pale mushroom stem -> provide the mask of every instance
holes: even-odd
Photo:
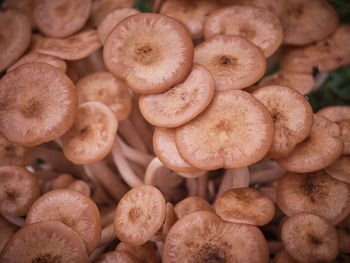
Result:
[[[25,224],[25,219],[21,217],[17,216],[8,215],[4,214],[1,215],[8,221],[14,225],[15,225],[19,227],[23,227]]]
[[[213,200],[214,199],[216,195],[215,184],[213,180],[209,180],[208,184],[208,188],[209,200]]]
[[[138,164],[129,160],[128,163],[130,167],[139,178],[142,179],[144,178],[146,169],[145,167],[142,167]]]
[[[121,176],[126,183],[128,185],[132,188],[143,184],[143,182],[134,172],[131,168],[126,159],[121,148],[121,147],[117,140],[114,145],[112,150],[112,154],[114,161],[115,164]]]
[[[85,65],[87,64],[88,66],[89,72],[106,72],[107,70],[104,64],[103,59],[102,53],[102,49],[98,49],[98,50],[92,53],[91,55],[84,59]]]
[[[101,239],[99,244],[100,246],[107,245],[115,239],[117,238],[117,237],[114,231],[113,222],[111,223],[102,229]]]
[[[144,179],[144,183],[148,185],[151,185],[156,186],[156,178],[158,169],[162,168],[164,166],[156,156],[149,164],[147,167]]]
[[[208,196],[208,173],[206,173],[201,176],[201,177],[198,178],[198,196],[206,200]]]
[[[101,218],[101,225],[103,228],[112,223],[115,215],[115,211],[116,207],[113,206],[110,210],[107,211],[102,213],[103,212],[100,212]]]
[[[115,174],[112,171],[103,161],[102,161],[94,163],[85,165],[84,166],[85,170],[89,173],[93,174],[94,177],[99,181],[112,197],[116,200],[120,200],[125,193],[129,190],[123,183],[119,177]]]
[[[258,184],[271,182],[279,179],[287,172],[282,168],[276,164],[274,167],[269,168],[250,172],[250,184]]]
[[[109,244],[105,244],[105,245],[100,246],[94,250],[94,252],[90,255],[88,259],[88,263],[93,263],[97,258],[103,254],[108,245]]]
[[[312,91],[317,91],[323,84],[326,80],[329,74],[329,72],[321,72],[323,73],[319,73],[315,76],[314,85],[314,89],[313,87]]]
[[[188,194],[188,196],[196,196],[198,193],[198,188],[197,179],[195,178],[191,179],[193,178],[186,178],[186,186]]]
[[[164,0],[151,0],[152,12],[153,13],[158,13],[161,5],[163,1]]]
[[[229,169],[225,170],[224,175],[220,184],[219,189],[216,195],[216,198],[224,192],[230,189],[235,188],[248,187],[249,185],[249,171],[247,167],[243,167],[245,168],[233,169]]]
[[[145,153],[148,153],[147,147],[143,140],[139,135],[135,129],[134,125],[132,123],[129,119],[125,119],[119,122],[118,131],[119,133],[125,140],[129,145],[138,150]]]
[[[129,146],[128,146],[117,134],[116,139],[120,145],[126,158],[132,161],[145,167],[147,167],[154,157],[155,156],[153,156],[142,151],[140,151]]]

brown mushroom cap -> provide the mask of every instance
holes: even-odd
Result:
[[[21,146],[16,145],[10,142],[0,134],[0,166],[10,165],[23,166],[27,165],[31,156],[31,148],[29,148]]]
[[[78,31],[83,27],[89,16],[92,2],[91,0],[76,0],[72,1],[68,0],[57,0],[53,1],[49,0],[41,0],[35,2],[34,13],[34,17],[36,24],[41,32],[50,37],[61,38],[69,36]]]
[[[11,71],[18,67],[19,66],[27,63],[40,62],[49,64],[57,68],[63,72],[64,73],[66,72],[67,66],[65,61],[56,57],[49,55],[42,54],[34,52],[32,52],[23,56],[18,60],[10,67],[7,70],[7,72]]]
[[[140,96],[139,101],[140,110],[145,119],[152,124],[159,127],[172,128],[177,127],[186,123],[198,116],[210,103],[214,95],[215,85],[213,78],[207,69],[196,64],[192,69],[191,73],[188,76],[183,82],[174,86],[164,93],[160,94],[155,94]]]
[[[310,134],[313,121],[313,112],[311,106],[306,98],[298,92],[290,88],[276,85],[266,86],[258,89],[251,93],[256,98],[266,106],[270,113],[274,122],[275,131],[274,134],[274,139],[271,147],[268,153],[268,156],[275,158],[283,157],[289,153],[295,148],[296,144],[304,140]]]
[[[120,79],[126,80],[128,84],[136,93],[147,94],[159,93],[167,90],[172,86],[181,81],[186,77],[192,68],[193,52],[193,46],[192,41],[186,29],[178,22],[174,19],[169,17],[157,14],[148,14],[144,13],[131,16],[125,19],[114,28],[106,40],[103,53],[104,61],[108,70]]]
[[[78,60],[87,57],[100,48],[102,44],[99,40],[97,35],[97,31],[93,29],[87,29],[69,37],[61,39],[44,37],[37,37],[36,41],[32,41],[32,48],[34,52],[38,52],[44,54],[55,56],[62,59],[67,60]]]
[[[221,194],[217,199],[215,203],[215,210],[218,216],[223,220],[227,222],[239,223],[260,226],[266,225],[268,223],[272,220],[275,214],[275,210],[274,203],[270,198],[262,194],[258,191],[252,188],[234,188],[236,189],[231,189]]]
[[[324,108],[317,112],[317,115],[319,115],[339,124],[341,131],[341,137],[340,137],[344,144],[343,154],[345,155],[350,154],[350,106],[332,106]]]
[[[67,189],[68,189],[79,192],[80,193],[88,197],[90,197],[91,193],[90,187],[88,183],[86,181],[82,180],[75,180],[70,184],[68,185]]]
[[[281,249],[275,256],[273,262],[274,263],[299,263],[293,259],[287,252],[285,249]]]
[[[8,67],[20,57],[25,51],[30,44],[31,36],[31,27],[29,19],[27,15],[22,11],[18,9],[10,9],[2,10],[0,12],[0,72]]]
[[[57,221],[44,221],[37,223],[27,225],[20,229],[10,240],[0,254],[0,262],[17,263],[50,262],[66,262],[85,263],[88,261],[88,257],[84,243],[80,236],[74,230],[62,223]]]
[[[97,72],[88,75],[79,80],[76,84],[76,88],[78,96],[79,102],[81,104],[88,101],[97,101],[101,102],[106,105],[112,110],[116,117],[118,121],[120,121],[128,117],[131,111],[132,106],[132,102],[130,93],[128,87],[126,83],[114,77],[111,73],[107,72]]]
[[[295,73],[282,70],[270,75],[265,77],[259,82],[258,87],[262,87],[270,85],[279,85],[288,87],[293,89],[296,90],[302,94],[306,94],[308,93],[313,89],[314,85],[314,79],[312,75],[312,74]]]
[[[200,197],[196,196],[190,196],[186,198],[177,203],[175,207],[175,213],[178,219],[179,219],[194,212],[199,211],[206,210],[204,211],[214,212],[214,210],[208,202],[204,199]]]
[[[0,215],[0,229],[1,233],[0,238],[0,252],[1,252],[6,244],[11,238],[18,230],[19,228],[16,226],[7,221],[5,218]]]
[[[206,0],[196,0],[192,1],[180,0],[166,0],[162,5],[160,9],[159,13],[172,17],[183,23],[187,28],[193,40],[194,39],[203,37],[203,31],[204,23],[210,13],[219,7],[218,3],[216,1]]]
[[[171,202],[167,202],[166,205],[166,214],[165,219],[162,230],[163,235],[166,236],[170,230],[171,228],[175,223],[178,219],[176,214],[175,211],[174,207]]]
[[[340,129],[338,125],[321,116],[315,115],[312,129],[310,135],[302,142],[296,145],[292,152],[284,157],[276,159],[275,160],[281,167],[288,171],[302,173],[316,171],[326,167],[337,159],[341,154],[343,150],[343,144],[340,138]]]
[[[118,262],[127,263],[141,263],[141,261],[133,254],[127,251],[123,251],[119,250],[117,251],[113,251],[102,254],[99,258],[94,261],[94,263],[114,263]]]
[[[162,259],[164,263],[173,262],[255,262],[264,263],[268,262],[269,255],[266,240],[260,231],[257,227],[241,224],[237,224],[224,222],[214,213],[206,211],[197,211],[186,216],[179,220],[175,223],[166,237],[163,249],[163,254]]]
[[[320,72],[327,72],[332,71],[343,65],[348,65],[350,62],[350,25],[340,25],[334,33],[329,38],[321,40],[313,44],[305,46],[285,49],[282,54],[280,61],[280,66],[285,70],[301,73],[312,73],[313,68],[317,68]]]
[[[34,174],[25,169],[21,167],[11,166],[4,166],[0,168],[0,213],[12,215],[17,216],[24,216],[33,203],[40,195],[40,189],[38,181]]]
[[[73,125],[67,133],[62,136],[62,146],[63,152],[67,159],[77,164],[84,164],[93,163],[103,159],[112,150],[118,126],[118,122],[113,113],[107,106],[99,102],[85,102],[79,106],[76,120]]]
[[[100,41],[104,44],[108,36],[114,27],[124,19],[132,15],[139,14],[140,12],[139,10],[132,8],[119,8],[121,9],[116,9],[108,13],[102,20],[98,25],[97,32]]]
[[[74,180],[73,176],[69,174],[65,173],[58,176],[54,179],[52,181],[52,188],[53,190],[58,189],[64,189],[68,187]]]
[[[157,258],[157,254],[155,249],[152,243],[151,242],[147,242],[142,245],[138,246],[131,246],[123,242],[120,242],[117,246],[115,250],[116,251],[125,251],[130,253],[136,256],[141,262],[146,263],[156,263],[158,262]]]
[[[346,183],[350,184],[350,155],[342,155],[335,161],[331,164],[325,168],[325,172],[329,175],[338,180]]]
[[[25,12],[27,15],[30,21],[32,28],[35,28],[35,22],[33,17],[34,5],[35,0],[20,0],[22,1],[14,0],[4,0],[2,3],[2,8],[14,8],[19,9]]]
[[[249,41],[241,37],[235,36],[215,35],[196,47],[194,55],[194,62],[207,68],[214,78],[216,86],[216,91],[223,91],[231,89],[242,89],[253,84],[264,75],[266,67],[266,60],[261,50]]]
[[[101,237],[101,224],[99,211],[95,203],[89,198],[82,194],[75,191],[65,189],[63,190],[53,190],[41,196],[31,207],[27,214],[26,221],[26,225],[42,221],[51,220],[61,221],[63,223],[67,225],[77,232],[81,237],[84,240],[88,254],[91,254],[98,245]]]
[[[271,146],[274,128],[271,116],[266,107],[251,95],[246,92],[237,90],[216,93],[212,102],[204,112],[192,121],[176,129],[176,144],[180,154],[187,162],[199,169],[206,170],[221,168],[240,168],[245,167],[259,161],[264,157]]]
[[[280,208],[286,215],[291,216],[300,212],[305,212],[315,214],[321,216],[334,225],[346,217],[350,211],[350,186],[347,184],[332,178],[323,171],[314,172],[314,173],[304,174],[288,173],[283,177],[279,181],[277,189],[277,202]]]
[[[283,24],[284,36],[283,43],[289,45],[306,45],[325,38],[332,34],[338,26],[339,21],[338,16],[332,5],[325,0],[311,0],[307,1],[301,0],[286,0],[284,11],[281,20],[282,26]]]
[[[283,37],[282,25],[277,17],[272,13],[265,9],[248,6],[228,6],[219,9],[211,13],[205,23],[204,30],[204,35],[206,39],[216,34],[233,35],[240,36],[250,41],[259,47],[260,47],[266,57],[268,57],[274,53],[282,43]]]
[[[324,219],[316,215],[305,213],[300,213],[289,218],[284,224],[282,228],[281,238],[285,249],[293,258],[299,262],[330,262],[337,257],[339,250],[338,237],[335,228]]]
[[[75,120],[78,100],[73,84],[67,76],[59,70],[52,66],[44,63],[27,63],[8,73],[0,80],[0,131],[5,138],[12,142],[25,146],[34,146],[57,138],[66,132],[71,126]]]
[[[162,226],[165,216],[165,211],[166,205],[165,200],[161,192],[156,187],[144,185],[143,186],[135,187],[125,194],[118,204],[113,223],[115,232],[118,238],[123,242],[130,245],[135,246],[141,245],[148,241]]]

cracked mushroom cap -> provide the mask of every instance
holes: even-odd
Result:
[[[164,263],[174,262],[248,262],[267,263],[269,259],[269,254],[266,241],[260,230],[256,227],[242,224],[228,223],[223,221],[214,213],[206,211],[197,211],[182,218],[177,221],[170,230],[166,238],[163,248],[163,254],[162,259]]]
[[[310,135],[305,140],[298,144],[296,146],[289,154],[281,158],[274,159],[283,169],[292,172],[302,173],[316,171],[325,168],[337,159],[342,154],[343,148],[343,143],[340,138],[341,135],[340,128],[337,124],[332,122],[325,118],[314,114],[314,120],[312,129]]]
[[[119,78],[125,80],[128,84],[136,93],[145,94],[151,94],[164,92],[177,83],[185,79],[192,67],[193,59],[193,46],[192,41],[187,31],[184,26],[174,19],[163,15],[142,13],[128,17],[118,24],[111,32],[104,45],[103,56],[106,67],[113,74]]]
[[[283,33],[282,26],[278,18],[268,10],[249,6],[240,6],[229,6],[221,8],[211,13],[205,23],[204,30],[204,37],[207,39],[216,34],[233,35],[242,37],[250,41],[261,49],[266,57],[271,56],[278,48],[281,44],[283,39]]]
[[[242,168],[257,162],[265,156],[271,146],[274,130],[273,122],[270,114],[264,105],[247,92],[236,90],[222,92],[216,93],[212,102],[205,111],[192,121],[176,129],[176,144],[180,154],[186,161],[198,169],[207,170],[222,168]]]
[[[346,183],[350,184],[350,155],[342,155],[335,161],[331,164],[325,168],[325,172],[329,175],[338,180]]]

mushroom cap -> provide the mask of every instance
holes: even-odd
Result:
[[[310,93],[314,86],[314,79],[312,75],[312,74],[295,73],[287,71],[282,70],[273,74],[266,76],[259,82],[258,87],[262,87],[270,85],[279,85],[288,87],[293,89],[296,90],[302,94],[305,94]]]
[[[22,227],[9,241],[1,252],[0,257],[0,262],[17,263],[44,262],[68,262],[85,263],[88,261],[88,257],[84,243],[79,234],[69,227],[62,223],[57,221],[42,221],[44,222],[35,223]]]
[[[41,196],[31,207],[27,214],[26,221],[26,225],[32,224],[38,222],[50,220],[54,220],[62,222],[77,232],[84,241],[88,254],[90,255],[98,245],[101,238],[101,223],[99,211],[94,201],[82,194],[72,190],[63,189],[61,190],[53,190]]]
[[[136,93],[145,94],[150,94],[164,92],[177,83],[185,79],[192,67],[193,57],[193,46],[192,41],[186,29],[177,20],[163,15],[142,13],[128,17],[118,24],[112,31],[106,41],[103,52],[104,61],[107,68],[110,72],[119,78],[125,80],[128,84]]]
[[[215,86],[214,79],[206,68],[195,64],[190,73],[183,82],[176,85],[165,92],[160,94],[155,94],[140,96],[139,101],[139,107],[142,114],[147,121],[155,126],[169,128],[174,128],[183,125],[196,117],[209,105],[214,95]]]
[[[52,181],[52,190],[59,189],[64,189],[68,187],[74,180],[73,176],[69,174],[65,173],[58,176],[54,179]]]
[[[231,189],[219,195],[215,203],[215,210],[218,216],[223,220],[227,222],[246,224],[260,226],[266,225],[268,223],[272,220],[275,214],[275,210],[274,203],[270,198],[262,194],[258,191],[252,188],[234,188],[236,189]]]
[[[1,252],[6,244],[11,238],[18,230],[19,228],[8,221],[2,216],[0,214],[0,228],[1,232],[0,239],[0,252]]]
[[[298,144],[296,146],[289,154],[281,158],[275,159],[275,160],[283,169],[292,172],[302,173],[316,171],[325,168],[337,159],[341,154],[343,150],[343,143],[340,139],[341,134],[339,126],[325,118],[314,114],[314,120],[312,129],[310,135],[305,140]]]
[[[86,29],[74,35],[62,39],[43,37],[37,37],[36,41],[32,41],[32,51],[40,53],[54,56],[66,60],[78,60],[87,57],[100,48],[102,45],[98,38],[96,29]]]
[[[8,8],[8,9],[0,11],[0,40],[1,38],[0,47],[0,72],[1,72],[11,65],[14,62],[23,54],[29,45],[31,40],[31,27],[29,19],[27,15],[23,11],[16,9]]]
[[[234,89],[243,89],[253,84],[261,78],[265,74],[266,64],[266,60],[260,48],[259,48],[249,41],[238,36],[214,35],[196,47],[194,54],[194,63],[201,65],[207,68],[214,78],[216,86],[216,91],[222,91]]]
[[[293,259],[287,252],[285,249],[281,249],[275,256],[273,262],[274,263],[299,263]]]
[[[7,214],[15,216],[23,216],[27,214],[28,210],[34,202],[40,195],[40,189],[39,185],[38,180],[35,175],[30,172],[24,168],[15,166],[2,166],[0,169],[0,214]]]
[[[124,251],[119,250],[115,251],[112,251],[102,254],[99,258],[94,261],[94,263],[113,263],[117,262],[130,263],[141,263],[141,261],[133,254],[127,251]]]
[[[67,66],[65,61],[54,56],[42,54],[36,52],[32,52],[23,56],[8,68],[7,71],[8,72],[13,70],[19,66],[27,63],[40,62],[49,64],[55,67],[60,70],[64,73],[66,72]]]
[[[201,211],[206,210],[204,211],[214,212],[214,210],[210,204],[204,199],[200,197],[196,196],[190,196],[186,198],[177,203],[175,207],[175,213],[178,219],[182,218],[192,213],[197,211]]]
[[[250,93],[267,107],[272,117],[275,129],[273,142],[268,154],[268,156],[275,158],[283,157],[289,153],[295,148],[296,144],[302,142],[310,134],[313,121],[313,112],[311,106],[306,98],[298,92],[290,88],[277,85],[273,85],[260,88]]]
[[[332,6],[325,0],[311,0],[307,1],[301,0],[286,0],[284,11],[281,20],[282,26],[283,24],[284,36],[283,43],[287,45],[306,45],[325,38],[332,34],[338,28],[339,21],[337,13]]]
[[[147,242],[139,246],[131,246],[123,242],[120,242],[115,249],[115,251],[125,251],[130,253],[136,256],[141,262],[146,263],[156,263],[158,262],[157,258],[157,254],[155,249],[152,243],[151,242]]]
[[[2,8],[12,8],[19,9],[27,14],[28,17],[30,21],[30,23],[33,29],[37,28],[36,27],[35,22],[33,17],[34,5],[35,0],[20,0],[22,1],[14,0],[4,0],[2,3]]]
[[[76,191],[88,197],[90,197],[91,192],[89,184],[86,181],[82,180],[75,180],[70,184],[68,185],[67,189],[74,190],[72,191]]]
[[[113,113],[107,106],[99,102],[91,101],[79,105],[77,117],[73,125],[61,138],[63,152],[67,159],[77,164],[84,164],[93,163],[103,159],[105,157],[110,153],[113,147],[118,126],[118,122]]]
[[[317,112],[317,114],[337,123],[340,127],[341,131],[341,137],[340,137],[344,144],[343,154],[345,155],[350,154],[350,106],[331,106],[324,108]]]
[[[101,21],[98,25],[97,32],[99,39],[100,40],[102,44],[104,44],[108,36],[115,26],[119,23],[124,19],[132,15],[138,14],[141,12],[140,11],[134,8],[120,8],[116,9],[115,9],[107,14]]]
[[[171,228],[175,223],[178,219],[176,214],[175,211],[174,207],[171,202],[167,202],[166,205],[166,214],[164,223],[162,228],[162,232],[164,236],[166,236],[170,230]]]
[[[323,171],[317,171],[317,172],[306,174],[288,173],[279,180],[277,188],[277,202],[279,207],[286,215],[291,216],[300,212],[306,212],[321,216],[332,224],[336,224],[345,218],[350,211],[350,186],[347,184],[332,178]]]
[[[130,92],[126,83],[114,77],[111,73],[107,72],[97,72],[88,75],[80,79],[76,84],[76,88],[79,100],[79,104],[90,101],[98,101],[108,106],[112,110],[116,117],[118,121],[120,121],[128,117],[131,111],[132,105],[132,101]]]
[[[325,168],[325,172],[332,177],[340,181],[350,184],[350,155],[342,155],[332,163],[328,166]]]
[[[344,65],[348,65],[350,62],[350,25],[340,25],[334,33],[326,39],[320,40],[313,44],[300,47],[291,47],[284,50],[280,59],[280,65],[282,69],[299,73],[307,73],[312,74],[313,68],[317,68],[321,72],[327,72],[332,71]]]
[[[67,37],[79,31],[83,27],[87,20],[89,16],[92,2],[92,0],[76,0],[72,1],[68,0],[41,0],[35,2],[34,12],[34,16],[35,22],[41,32],[50,37],[60,38]]]
[[[163,254],[162,259],[164,263],[173,262],[252,262],[266,263],[269,259],[268,247],[265,239],[258,227],[241,224],[229,223],[223,221],[214,213],[206,211],[197,211],[182,218],[177,221],[170,230],[166,238],[163,248]]]
[[[264,105],[247,92],[235,90],[216,93],[212,102],[205,111],[192,121],[176,129],[176,144],[180,154],[187,162],[199,169],[206,170],[210,170],[220,168],[242,168],[257,162],[265,156],[271,146],[274,129],[273,122],[270,114]]]
[[[261,49],[266,57],[271,56],[278,48],[281,44],[283,39],[283,33],[282,26],[277,16],[267,10],[250,6],[231,6],[223,7],[211,13],[205,23],[204,28],[204,35],[206,39],[216,34],[232,35],[239,36],[249,40]]]
[[[135,246],[141,245],[148,241],[161,227],[165,218],[165,213],[166,205],[165,200],[161,192],[153,186],[144,185],[142,186],[136,187],[127,192],[119,202],[116,211],[113,223],[115,232],[118,238],[123,242],[130,245]]]
[[[21,166],[25,166],[29,163],[31,155],[31,148],[29,148],[17,145],[10,142],[0,134],[0,166],[10,165]]]
[[[203,31],[204,23],[210,13],[219,7],[218,3],[216,1],[206,0],[195,0],[191,1],[181,0],[166,0],[161,6],[159,13],[165,15],[172,17],[176,19],[185,25],[193,39],[199,38],[203,37]]]
[[[339,247],[337,233],[334,227],[322,218],[316,215],[305,213],[300,213],[289,218],[284,224],[282,228],[281,238],[283,245],[286,250],[293,258],[299,262],[330,262],[336,258],[339,251]]]
[[[75,120],[78,101],[74,85],[68,77],[62,72],[56,68],[45,63],[27,63],[8,73],[0,80],[0,132],[8,141],[25,146],[34,146],[57,138],[64,134],[71,126]]]

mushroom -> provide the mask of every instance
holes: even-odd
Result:
[[[31,148],[24,147],[22,146],[16,145],[10,142],[0,134],[0,166],[11,165],[20,166],[24,166],[28,164],[30,160],[31,156]]]
[[[324,169],[327,174],[340,181],[350,184],[350,156],[348,155],[342,155],[332,163]]]
[[[131,246],[123,242],[120,242],[115,249],[115,251],[125,251],[130,253],[136,256],[141,262],[148,263],[156,263],[158,262],[157,257],[157,255],[153,245],[151,242],[147,242],[142,245],[138,246]]]
[[[117,250],[119,251],[113,251],[105,253],[95,260],[94,259],[94,263],[111,263],[115,262],[132,263],[140,263],[141,261],[133,254],[127,251],[123,251]]]
[[[289,255],[285,249],[281,249],[275,256],[273,262],[274,263],[297,263],[297,261],[296,261]]]
[[[4,0],[2,3],[2,8],[12,8],[19,9],[24,12],[25,12],[28,17],[30,21],[31,26],[34,30],[36,27],[35,22],[33,17],[34,5],[35,0],[24,0],[20,1],[14,0]]]
[[[204,199],[200,197],[196,196],[190,196],[186,198],[177,203],[175,207],[175,213],[177,218],[180,219],[192,213],[197,211],[201,211],[206,210],[204,211],[214,212],[214,210],[208,202]]]
[[[1,252],[8,241],[18,230],[19,228],[8,221],[2,216],[0,214],[0,229],[1,233],[0,238],[0,254]]]

